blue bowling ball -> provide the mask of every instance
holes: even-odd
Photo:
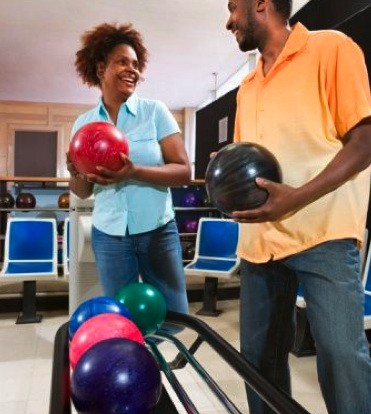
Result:
[[[162,388],[160,370],[157,362],[149,350],[143,345],[131,340],[119,338],[113,338],[99,342],[85,352],[78,362],[72,374],[71,381],[71,396],[77,412],[87,414],[108,414],[112,413],[119,414],[145,414],[151,412],[159,400]]]
[[[132,320],[131,314],[125,305],[120,302],[114,298],[103,296],[99,296],[88,300],[80,304],[73,313],[70,319],[69,324],[69,336],[71,340],[75,333],[82,324],[89,319],[94,316],[105,313],[114,313],[122,315],[128,319]]]

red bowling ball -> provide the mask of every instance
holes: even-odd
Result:
[[[77,171],[82,174],[89,174],[87,173],[100,174],[96,167],[101,166],[113,171],[116,171],[122,168],[123,164],[120,153],[128,155],[129,150],[128,141],[121,131],[111,124],[107,122],[92,122],[81,127],[74,135],[70,143],[69,150],[69,156]]]
[[[141,332],[135,323],[125,317],[118,314],[110,313],[103,314],[100,314],[89,319],[78,328],[70,343],[69,356],[71,367],[74,368],[82,355],[94,345],[104,340],[114,338],[119,338],[128,339],[139,343],[144,344],[144,338]]]

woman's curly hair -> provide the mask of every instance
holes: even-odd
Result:
[[[120,25],[116,23],[109,24],[103,23],[90,30],[87,31],[81,36],[82,48],[76,52],[75,69],[84,82],[89,86],[100,86],[100,81],[97,75],[97,66],[98,62],[106,62],[108,54],[112,51],[113,48],[120,44],[126,44],[130,46],[135,50],[138,60],[138,68],[141,73],[146,67],[148,56],[148,52],[143,43],[142,35],[134,29],[131,23],[124,24]]]

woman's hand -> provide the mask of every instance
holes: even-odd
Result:
[[[74,165],[71,161],[69,154],[67,151],[66,156],[66,162],[67,168],[71,177],[69,181],[69,189],[79,197],[83,199],[88,198],[92,194],[93,188],[93,184],[89,182],[86,176],[82,174],[77,171]]]
[[[88,181],[86,176],[83,174],[79,173],[72,162],[70,158],[69,152],[67,152],[66,155],[66,161],[67,169],[69,173],[72,178],[79,178],[82,180]]]
[[[69,152],[67,152],[66,155],[66,162],[67,170],[68,170],[71,177],[75,177],[79,174],[74,165],[70,159]]]
[[[86,178],[89,182],[102,185],[109,185],[125,181],[129,179],[133,179],[135,174],[136,168],[134,164],[125,154],[121,153],[120,156],[123,163],[123,167],[120,170],[114,171],[101,166],[97,166],[96,168],[100,174],[86,174]]]

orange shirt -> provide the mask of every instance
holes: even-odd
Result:
[[[264,77],[261,59],[256,68],[243,81],[238,92],[234,140],[255,142],[268,148],[276,157],[281,165],[284,183],[294,187],[299,187],[317,175],[334,157],[342,147],[341,138],[362,119],[371,115],[371,100],[367,72],[362,51],[348,36],[336,31],[309,31],[299,23],[294,28],[285,46],[271,70]],[[362,241],[366,219],[370,187],[370,169],[368,168],[334,191],[280,221],[255,224],[242,224],[238,249],[238,255],[247,260],[258,263],[282,258],[299,252],[326,241],[345,238],[355,238]]]

